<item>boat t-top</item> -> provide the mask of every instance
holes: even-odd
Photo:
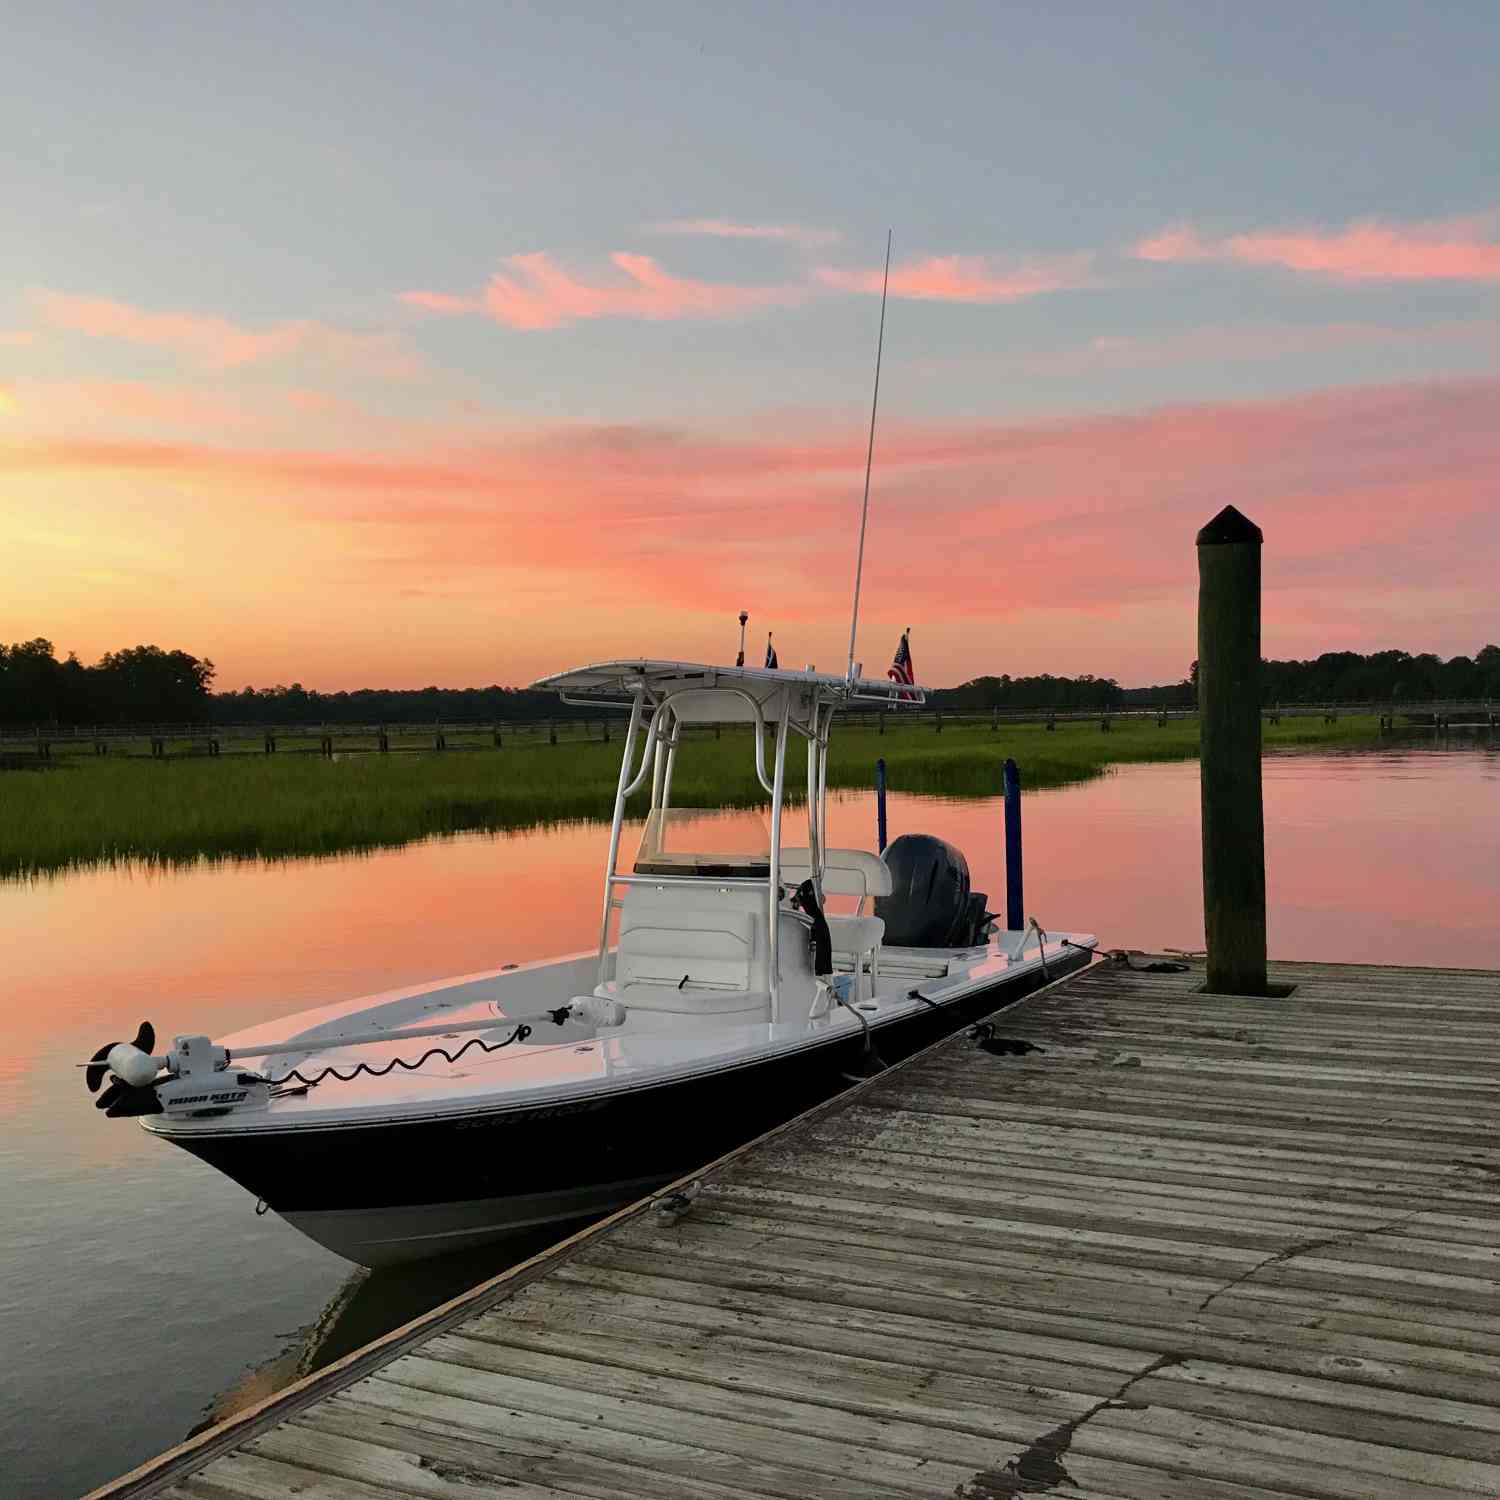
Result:
[[[158,1054],[152,1028],[98,1051],[86,1079],[109,1116],[139,1116],[146,1131],[202,1157],[303,1233],[350,1260],[373,1266],[456,1251],[542,1225],[580,1221],[634,1200],[937,1036],[1087,961],[1092,935],[1001,930],[970,882],[964,854],[939,838],[907,833],[881,853],[829,845],[827,771],[830,731],[841,708],[896,713],[923,701],[920,688],[855,676],[632,659],[589,665],[542,680],[567,702],[628,715],[600,896],[598,942],[586,951],[335,1004],[217,1039],[183,1032]],[[673,776],[685,758],[729,748],[747,757],[764,804],[754,810],[676,806]],[[632,799],[649,797],[634,859],[622,861]],[[806,777],[789,807],[788,768],[800,741]]]

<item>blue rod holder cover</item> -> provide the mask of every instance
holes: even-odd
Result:
[[[1011,932],[1025,929],[1021,813],[1021,782],[1019,770],[1014,758],[1006,758],[1003,772],[1006,903],[1006,926]]]

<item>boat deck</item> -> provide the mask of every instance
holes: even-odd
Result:
[[[233,1500],[296,1494],[304,1500],[574,1496],[989,1497],[1050,1493],[1110,1500],[1495,1496],[1500,1479],[1500,974],[1280,963],[1272,977],[1297,987],[1284,1001],[1196,994],[1202,973],[1148,973],[1103,963],[1037,993],[997,1018],[998,1052],[955,1036],[716,1163],[680,1220],[637,1204],[95,1494]]]

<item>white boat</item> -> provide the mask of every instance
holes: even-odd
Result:
[[[881,854],[827,846],[826,762],[835,713],[850,704],[896,709],[922,700],[919,688],[852,677],[630,659],[589,666],[543,680],[568,700],[629,710],[601,897],[599,940],[593,950],[353,1000],[221,1038],[181,1034],[158,1056],[152,1029],[97,1053],[87,1079],[110,1115],[139,1115],[146,1131],[211,1163],[303,1233],[350,1260],[373,1266],[456,1251],[542,1225],[573,1222],[630,1202],[844,1086],[843,1079],[872,1069],[1088,960],[1093,935],[998,930],[958,851],[937,839],[907,834]],[[712,725],[731,725],[766,799],[764,813],[681,808],[672,803],[674,772]],[[786,790],[788,755],[798,739],[806,749],[805,834],[791,845]],[[626,870],[619,859],[629,797],[649,784],[650,804],[638,853]]]

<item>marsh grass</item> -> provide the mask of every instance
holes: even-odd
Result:
[[[618,732],[612,743],[534,743],[469,753],[346,756],[247,755],[171,760],[82,759],[42,774],[0,773],[0,876],[14,877],[127,860],[172,865],[200,860],[315,856],[397,845],[430,835],[527,827],[610,815],[621,749]],[[871,787],[876,756],[885,756],[891,790],[959,797],[998,795],[1003,760],[1014,756],[1029,789],[1058,786],[1104,774],[1112,764],[1196,758],[1197,721],[1116,720],[1106,735],[1096,721],[1002,727],[905,724],[887,731],[834,729],[828,777],[832,788]],[[726,729],[721,739],[695,736],[679,754],[673,801],[682,806],[755,806],[765,801],[754,777],[747,731]],[[1365,744],[1376,740],[1375,719],[1344,719],[1333,725],[1298,719],[1265,728],[1266,748]],[[788,793],[799,800],[805,787],[805,754],[796,740],[788,754]],[[632,808],[645,811],[644,790]]]

